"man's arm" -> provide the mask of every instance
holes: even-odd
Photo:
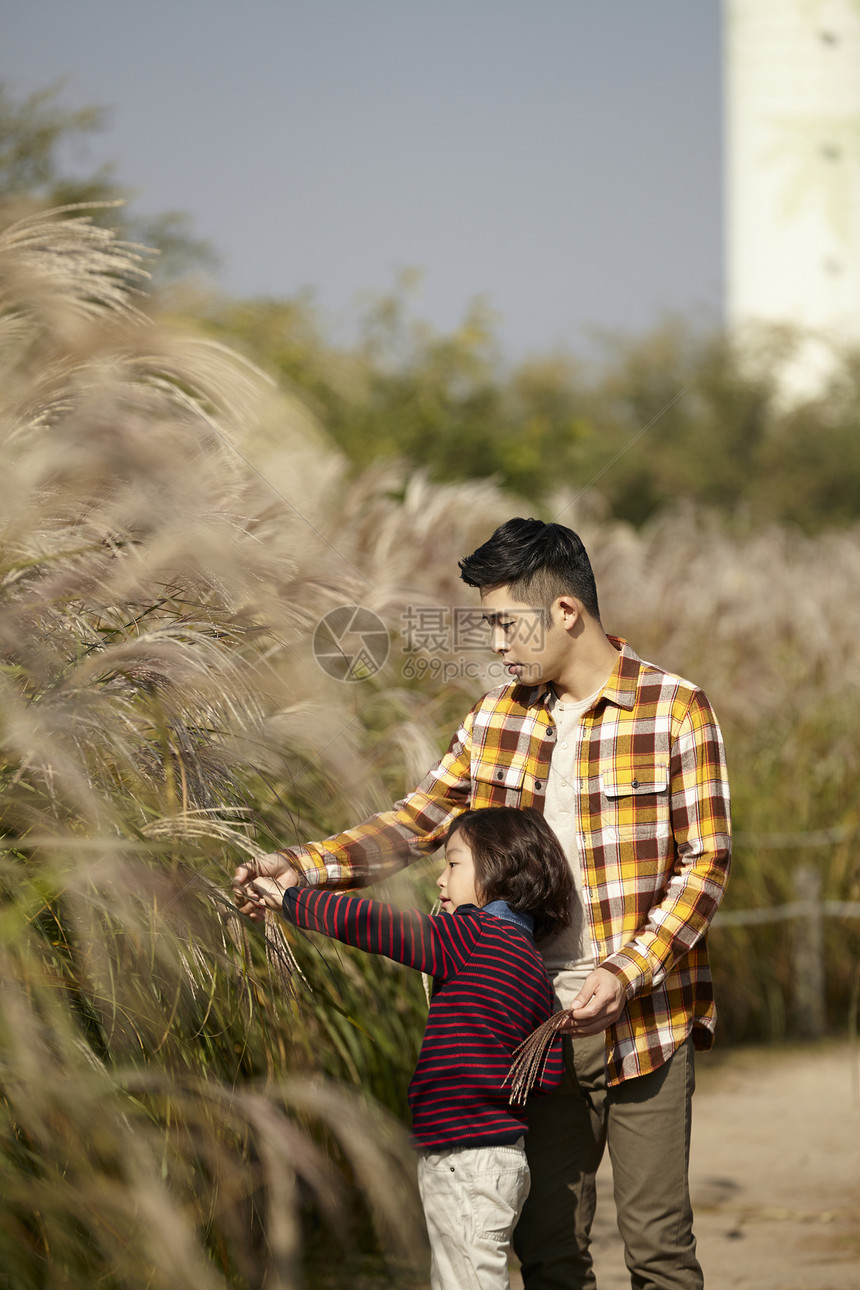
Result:
[[[376,814],[362,824],[322,841],[276,852],[260,860],[248,861],[237,869],[232,886],[241,911],[255,918],[263,917],[258,904],[249,895],[250,885],[258,874],[280,882],[284,888],[298,884],[336,889],[364,886],[432,851],[443,841],[454,819],[470,806],[471,794],[471,751],[474,709],[454,736],[444,757],[412,792],[389,811]]]
[[[588,978],[571,1008],[571,1033],[594,1034],[616,1021],[628,1000],[661,984],[672,967],[704,936],[722,898],[729,874],[731,847],[729,795],[724,748],[719,726],[704,693],[695,691],[672,748],[670,790],[675,864],[661,900],[650,909],[646,925],[629,943],[603,961]]]

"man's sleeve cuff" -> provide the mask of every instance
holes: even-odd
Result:
[[[279,849],[276,853],[284,858],[295,872],[299,879],[299,885],[313,887],[320,886],[326,876],[325,867],[309,853],[305,852],[298,853],[290,849]]]
[[[649,990],[652,982],[652,970],[647,958],[642,954],[631,948],[627,948],[618,952],[600,963],[600,967],[616,976],[622,981],[626,998],[629,1000]]]

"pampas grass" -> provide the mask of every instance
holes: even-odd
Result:
[[[274,751],[289,730],[304,633],[331,601],[352,596],[356,573],[289,498],[290,486],[271,487],[247,455],[253,428],[279,420],[282,441],[301,437],[289,406],[253,368],[221,346],[149,319],[141,301],[142,253],[81,217],[35,216],[0,234],[0,451],[5,487],[0,532],[0,788],[3,806],[0,1090],[3,1100],[0,1159],[6,1205],[0,1227],[0,1263],[10,1286],[57,1285],[187,1286],[300,1284],[302,1215],[311,1203],[332,1219],[345,1171],[359,1179],[389,1249],[413,1237],[416,1208],[404,1203],[399,1178],[409,1159],[402,1136],[355,1097],[328,1087],[314,1073],[313,1040],[288,992],[295,964],[281,938],[265,947],[227,901],[224,888],[238,858],[270,848],[253,785],[292,755]],[[334,735],[333,723],[305,734],[299,754],[310,767]],[[330,763],[363,773],[348,739]]]

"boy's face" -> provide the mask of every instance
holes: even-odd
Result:
[[[570,660],[570,638],[565,624],[578,616],[578,603],[561,597],[547,610],[520,602],[512,598],[506,586],[481,594],[483,614],[491,626],[493,650],[501,655],[509,675],[522,684],[533,685],[557,681]]]
[[[471,849],[458,831],[446,844],[446,859],[444,867],[437,881],[443,912],[453,912],[462,905],[471,904],[481,907],[484,901],[476,889],[474,862]]]

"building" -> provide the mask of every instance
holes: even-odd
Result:
[[[751,322],[787,323],[800,328],[806,338],[785,375],[788,385],[801,393],[814,393],[828,376],[833,343],[860,341],[860,0],[724,0],[726,107],[726,322],[735,329]]]

